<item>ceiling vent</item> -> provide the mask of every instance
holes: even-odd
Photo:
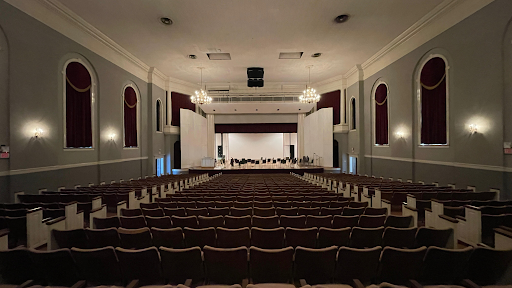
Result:
[[[303,52],[281,52],[279,55],[279,59],[301,59]]]
[[[207,53],[208,58],[211,60],[231,60],[231,58],[230,53]]]
[[[264,80],[262,79],[248,79],[247,85],[249,86],[247,87],[263,87],[264,85]]]
[[[247,77],[250,78],[259,78],[257,79],[263,78],[264,74],[264,70],[263,68],[255,67],[249,67],[251,68],[247,68]]]

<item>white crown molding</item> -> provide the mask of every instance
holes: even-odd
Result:
[[[157,77],[149,76],[150,71],[150,67],[145,63],[129,52],[106,35],[57,0],[3,0],[6,2],[58,32],[88,49],[133,75],[146,82],[154,84],[165,90],[166,88],[165,84],[168,79],[166,75],[157,69],[153,69],[152,74]],[[194,84],[179,80],[187,85],[190,86]]]
[[[453,167],[483,170],[501,172],[512,172],[512,167],[499,166],[476,164],[468,163],[452,162],[442,161],[428,160],[408,158],[396,157],[381,156],[371,155],[365,155],[366,158],[370,158],[387,160],[407,162],[414,163],[420,163],[425,164],[440,165]]]
[[[146,156],[144,157],[129,158],[123,159],[107,160],[92,162],[61,165],[49,166],[32,168],[22,169],[18,169],[7,171],[0,172],[0,176],[17,175],[34,173],[51,171],[65,169],[84,167],[91,166],[102,165],[132,161],[144,160],[149,158]]]

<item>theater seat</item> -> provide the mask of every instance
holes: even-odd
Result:
[[[415,249],[403,249],[391,247],[385,247],[382,252],[380,260],[378,280],[382,282],[392,283],[396,285],[407,285],[410,280],[417,280],[421,274],[421,272],[423,261],[427,249],[425,246]]]
[[[286,228],[306,228],[306,221],[307,217],[303,215],[301,216],[290,216],[282,215],[284,216],[280,216],[280,226]]]
[[[173,285],[182,284],[195,285],[193,286],[204,284],[204,272],[201,248],[197,247],[182,249],[177,249],[161,247],[159,249],[161,260],[161,264],[163,275],[167,283]],[[186,283],[187,279],[191,279],[190,283]]]
[[[263,249],[256,247],[250,247],[250,272],[252,283],[280,283],[279,287],[286,288],[294,288],[294,284],[288,284],[292,278],[292,267],[293,263],[294,249],[290,247],[279,249]],[[262,287],[264,286],[252,285],[255,287]]]
[[[386,227],[383,234],[382,239],[382,246],[386,247],[387,246],[398,248],[411,248],[409,249],[415,248],[416,234],[417,229],[413,227],[414,228],[402,228]]]
[[[278,249],[283,248],[284,243],[285,229],[281,227],[281,228],[270,229],[252,228],[251,231],[251,245],[257,247],[267,249]]]
[[[0,251],[0,270],[2,274],[2,282],[5,284],[19,285],[29,280],[33,280],[37,278],[36,270],[36,266],[30,257],[29,250],[25,248],[20,247],[4,251]]]
[[[206,284],[211,284],[232,285],[236,284],[241,285],[244,279],[247,279],[249,275],[248,268],[248,250],[246,247],[232,248],[217,248],[206,246],[203,248],[204,260],[204,265],[206,269]]]
[[[244,216],[240,217],[232,216],[225,216],[224,218],[225,222],[225,226],[226,228],[235,229],[247,227],[251,227],[251,225],[252,221],[251,216]]]
[[[119,263],[113,247],[103,247],[105,248],[91,249],[86,249],[72,248],[71,253],[80,272],[82,280],[86,280],[88,285],[87,286],[109,285],[122,286],[123,284],[123,278],[121,274]]]
[[[169,248],[184,248],[184,236],[181,228],[173,228],[167,229],[151,228],[151,232],[153,239],[152,239],[154,246],[159,247],[163,246]]]
[[[119,228],[118,231],[121,241],[121,247],[127,249],[140,249],[147,248],[153,245],[152,240],[152,236],[150,232],[149,228],[145,227],[143,228],[135,229],[131,229]]]
[[[466,267],[470,256],[473,251],[473,247],[467,247],[463,249],[449,249],[432,246],[428,248],[425,257],[423,267],[423,271],[419,282],[424,285],[458,285],[463,280]]]
[[[138,280],[141,286],[150,285],[161,285],[166,284],[163,277],[160,262],[160,256],[158,250],[154,247],[137,250],[131,250],[120,248],[116,248],[116,254],[118,258],[123,278],[128,281],[128,283],[134,280]]]
[[[360,249],[345,247],[341,247],[338,252],[337,263],[334,278],[337,284],[338,283],[353,285],[353,279],[357,279],[365,285],[369,285],[373,279],[377,276],[380,256],[381,255],[382,247],[378,246],[377,247],[365,249]]]
[[[217,247],[222,248],[234,248],[243,246],[250,247],[251,244],[250,239],[250,229],[249,227],[234,229],[223,228],[221,227],[216,229],[217,237]]]
[[[65,286],[70,287],[76,284],[80,280],[79,272],[74,260],[69,249],[57,249],[59,250],[47,251],[30,250],[30,255],[35,265],[35,271],[38,271],[38,275],[44,279],[44,283],[50,286]]]
[[[312,285],[325,283],[329,283],[335,271],[336,257],[339,248],[335,246],[319,249],[313,249],[301,247],[297,247],[295,251],[294,279],[297,280],[301,279],[305,280],[307,284]]]
[[[71,248],[73,247],[85,249],[88,248],[87,237],[84,229],[64,230],[58,230],[54,229],[52,232],[54,238],[59,248]]]
[[[370,248],[374,247],[381,246],[383,231],[384,233],[384,227],[374,228],[369,228],[353,227],[350,238],[350,242],[349,246],[353,248]]]
[[[118,232],[116,228],[98,229],[90,229],[86,228],[85,231],[88,241],[88,248],[100,248],[109,246],[116,247],[120,246],[120,238]]]
[[[289,227],[285,229],[285,236],[286,246],[290,246],[294,248],[298,246],[310,248],[315,248],[316,244],[318,229],[316,228],[305,228],[301,229],[297,228],[291,228]]]
[[[215,228],[212,227],[208,228],[203,228],[197,229],[185,227],[183,230],[185,237],[185,242],[187,247],[195,247],[197,246],[201,248],[206,245],[214,247],[216,246],[216,235]]]

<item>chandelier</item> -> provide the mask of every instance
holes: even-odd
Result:
[[[192,103],[201,105],[205,104],[209,104],[212,102],[212,98],[208,96],[206,91],[202,89],[202,72],[204,68],[203,67],[199,67],[199,68],[201,71],[201,88],[199,91],[195,91],[195,96],[191,96],[191,101]]]
[[[299,101],[302,103],[315,103],[319,101],[320,99],[320,95],[315,92],[317,91],[309,86],[310,82],[310,71],[311,65],[307,66],[307,67],[309,71],[309,79],[307,87],[306,85],[306,90],[303,91],[303,96],[302,94],[299,98]]]

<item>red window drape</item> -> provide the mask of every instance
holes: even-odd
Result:
[[[131,87],[127,87],[124,92],[124,135],[125,147],[137,147],[137,98],[135,90]]]
[[[70,62],[66,68],[66,147],[71,148],[75,148],[92,147],[91,96],[91,77],[87,69],[81,64],[77,62]]]
[[[442,58],[437,57],[429,60],[424,66],[421,72],[420,78],[421,90],[421,144],[447,144],[447,140],[446,117],[447,113],[446,108],[446,64]]]
[[[171,92],[171,98],[172,114],[171,125],[176,126],[180,126],[180,108],[187,109],[192,110],[190,111],[195,111],[195,104],[193,104],[190,100],[190,95],[187,95],[175,92]]]
[[[388,115],[387,86],[384,84],[380,84],[377,88],[375,92],[375,134],[376,144],[381,145],[385,145],[389,144],[388,137]]]
[[[340,123],[340,108],[341,92],[340,90],[336,90],[331,92],[322,94],[320,99],[317,103],[317,110],[321,109],[322,108],[327,108],[332,107],[333,109],[333,125],[341,124]]]

